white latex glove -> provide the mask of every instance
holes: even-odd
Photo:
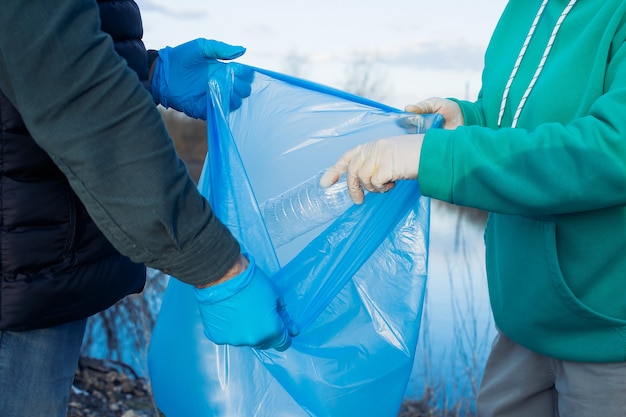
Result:
[[[444,124],[442,128],[452,130],[460,126],[464,125],[464,120],[462,112],[458,104],[452,100],[436,97],[432,97],[417,103],[405,106],[405,111],[420,114],[429,114],[440,113],[444,118]]]
[[[356,147],[343,154],[333,166],[327,169],[320,180],[320,185],[325,188],[337,182],[343,174],[347,173],[347,185],[351,199],[357,204],[362,204],[364,197],[363,188],[371,192],[385,192],[395,187],[395,181],[403,179],[417,179],[422,145],[424,134],[412,134],[385,138],[363,144]]]

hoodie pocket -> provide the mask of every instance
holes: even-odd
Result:
[[[607,316],[590,308],[579,300],[569,288],[560,268],[556,244],[556,227],[554,223],[535,220],[516,216],[492,215],[486,230],[486,251],[490,298],[496,324],[509,338],[530,349],[546,355],[568,360],[599,361],[621,361],[625,359],[626,343],[626,321]]]

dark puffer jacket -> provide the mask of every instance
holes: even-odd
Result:
[[[87,317],[107,308],[125,296],[142,290],[145,282],[145,267],[131,261],[117,252],[98,229],[58,168],[30,136],[18,112],[0,91],[0,330],[24,330],[48,327]],[[139,9],[133,0],[99,1],[103,30],[112,36],[117,51],[137,73],[141,82],[148,87],[148,68],[146,51],[142,41],[143,31]]]

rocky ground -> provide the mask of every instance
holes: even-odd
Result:
[[[132,369],[124,364],[88,358],[81,358],[79,363],[70,398],[67,417],[162,417],[153,400],[148,382],[144,379],[137,376]]]
[[[81,358],[70,397],[69,408],[67,417],[165,417],[158,409],[152,398],[148,381],[137,376],[131,368],[121,363],[88,358]],[[397,417],[444,417],[444,415],[428,408],[423,401],[405,401]]]

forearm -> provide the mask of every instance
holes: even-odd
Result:
[[[134,260],[168,272],[185,282],[203,284],[219,279],[232,267],[239,255],[239,246],[230,233],[213,214],[207,202],[199,193],[178,156],[149,95],[113,50],[109,38],[99,32],[99,24],[95,2],[70,0],[51,2],[42,0],[6,4],[0,17],[0,49],[2,56],[0,71],[0,87],[17,106],[35,139],[51,156],[64,173],[98,225],[116,247]]]

